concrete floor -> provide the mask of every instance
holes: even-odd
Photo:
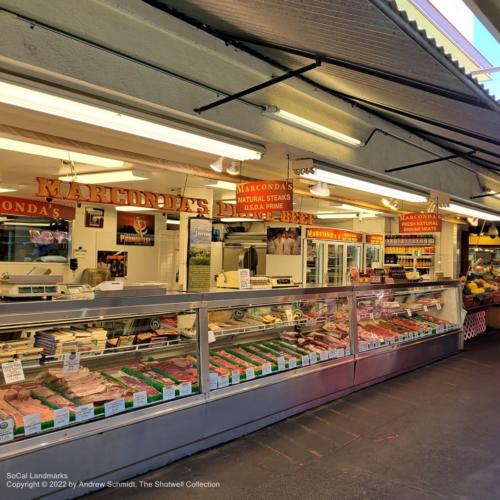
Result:
[[[147,499],[258,499],[262,498],[319,499],[466,499],[483,500],[500,499],[500,333],[493,333],[467,342],[465,352],[422,369],[406,374],[291,418],[232,442],[184,459],[135,479],[150,482],[206,481],[219,482],[221,487],[114,488],[101,491],[89,496],[97,500],[142,498]]]

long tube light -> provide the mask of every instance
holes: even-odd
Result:
[[[332,219],[352,219],[360,217],[364,219],[367,218],[375,218],[378,216],[374,213],[366,213],[361,212],[357,213],[317,213],[316,216],[319,219],[329,220]]]
[[[500,221],[500,216],[495,214],[471,208],[453,203],[449,203],[448,207],[441,209],[446,211],[456,213],[470,217],[477,217],[477,218],[489,221]]]
[[[232,191],[236,191],[237,187],[237,184],[232,182],[227,181],[217,180],[217,182],[208,184],[205,186],[220,189]]]
[[[72,161],[76,163],[79,163],[103,167],[123,167],[125,162],[117,160],[91,155],[35,144],[22,141],[13,140],[0,137],[0,149],[40,156],[62,160]]]
[[[338,141],[353,147],[359,147],[363,143],[357,139],[317,123],[273,106],[267,106],[263,113],[267,116],[294,126],[298,128],[314,134],[328,139]]]
[[[427,201],[427,197],[419,194],[409,192],[379,184],[374,183],[320,169],[315,168],[313,173],[302,174],[301,177],[315,181],[319,181],[343,187],[379,195],[398,199],[410,202],[422,203]]]
[[[151,208],[147,207],[131,206],[116,206],[115,209],[116,211],[127,212],[151,211],[158,211],[158,209]]]
[[[241,146],[170,127],[98,107],[23,87],[5,82],[0,82],[0,102],[19,107],[81,122],[141,137],[237,160],[261,160],[262,153],[256,149]]]
[[[77,174],[76,178],[72,175],[59,176],[59,180],[67,182],[75,181],[90,184],[111,183],[142,180],[151,179],[151,174],[133,169],[128,170],[102,172],[81,174]]]

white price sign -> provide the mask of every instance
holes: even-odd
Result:
[[[288,362],[289,366],[289,369],[293,369],[297,367],[297,359],[295,357],[291,357]]]
[[[23,381],[25,380],[25,378],[22,364],[20,360],[16,360],[14,361],[1,364],[4,378],[6,384],[10,384]]]
[[[108,402],[104,404],[105,417],[108,417],[122,412],[125,411],[125,402],[123,398],[121,398],[116,400]],[[135,406],[135,396],[136,392],[134,395],[134,408]]]
[[[179,390],[180,396],[184,396],[189,395],[192,393],[192,383],[190,382],[184,382],[179,385]]]
[[[75,407],[75,421],[78,422],[82,422],[90,419],[94,417],[94,407],[92,403],[82,405]]]
[[[40,414],[36,413],[38,414],[33,414],[24,416],[23,419],[24,433],[26,436],[42,432],[41,430]]]
[[[315,352],[311,352],[310,354],[309,352],[309,358],[310,364],[314,364],[317,363],[317,354]]]
[[[0,422],[0,443],[3,443],[11,441],[14,439],[14,423],[12,418],[8,418],[7,420],[3,421]]]
[[[66,408],[61,408],[53,410],[54,417],[53,420],[54,424],[54,428],[56,428],[65,427],[69,425],[69,419],[70,417],[69,412],[69,408],[65,407]]]
[[[216,338],[214,332],[211,330],[209,330],[208,333],[208,342],[211,343],[215,342],[216,340]]]
[[[240,382],[240,374],[239,370],[232,370],[231,375],[231,383],[232,385],[241,383]]]
[[[166,400],[171,400],[175,398],[175,385],[170,385],[168,386],[164,386],[163,389],[162,393],[163,395],[163,400],[168,401]]]
[[[320,354],[320,361],[325,361],[329,359],[329,351],[321,351]]]
[[[255,378],[255,372],[254,368],[246,368],[245,373],[247,381]]]
[[[441,310],[442,308],[441,303],[438,302],[436,305],[437,310]]]
[[[223,388],[229,386],[229,376],[227,375],[220,375],[218,378],[218,386],[219,388]]]
[[[79,371],[80,367],[80,352],[68,352],[63,354],[63,373],[74,373]]]
[[[276,359],[278,371],[282,371],[286,369],[285,361],[285,357],[284,356],[280,356]]]
[[[411,318],[412,317],[412,313],[411,309],[408,308],[406,311],[408,316],[409,317]]]
[[[238,270],[239,278],[239,288],[242,289],[250,289],[251,287],[250,274],[250,270],[248,269],[240,269]]]
[[[268,375],[272,373],[272,368],[270,363],[263,363],[262,368],[262,375]]]
[[[137,408],[148,405],[147,396],[147,392],[145,391],[138,391],[140,392],[135,392],[133,395],[133,408]]]
[[[213,390],[217,389],[218,385],[218,374],[213,372],[210,372],[209,375],[209,382],[210,390]]]
[[[428,307],[429,306],[425,305],[423,307],[424,312],[428,312]]]
[[[303,355],[301,359],[302,365],[302,366],[306,366],[310,364],[310,360],[308,355]]]

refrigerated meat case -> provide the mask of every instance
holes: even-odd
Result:
[[[46,482],[47,486],[36,490],[37,496],[48,495],[52,498],[70,498],[98,488],[101,483],[129,478],[197,451],[251,432],[278,420],[342,396],[360,388],[455,353],[462,347],[462,331],[458,321],[461,299],[458,280],[430,283],[271,290],[226,291],[147,297],[104,297],[89,301],[40,302],[0,304],[2,349],[13,351],[25,342],[44,347],[40,359],[23,360],[26,381],[0,387],[0,440],[0,473],[25,470],[35,474],[67,474],[67,479]],[[80,354],[79,372],[65,373],[62,358],[77,349]],[[86,481],[88,486],[71,490],[68,481]],[[32,498],[31,490],[17,490],[16,498]],[[7,498],[9,491],[3,482],[0,492]],[[5,427],[14,424],[12,433]]]

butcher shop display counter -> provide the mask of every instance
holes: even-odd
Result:
[[[42,474],[65,474],[67,479],[38,490],[36,494],[66,499],[96,489],[101,482],[123,480],[194,452],[253,431],[278,420],[352,392],[358,388],[457,352],[461,344],[461,330],[457,317],[461,300],[457,281],[431,283],[269,290],[230,291],[148,297],[102,297],[94,300],[0,304],[0,357],[5,384],[0,387],[0,475],[19,470]],[[87,486],[70,491],[70,481],[86,481]],[[19,498],[31,498],[29,490],[16,492]],[[7,498],[9,490],[0,491]]]

